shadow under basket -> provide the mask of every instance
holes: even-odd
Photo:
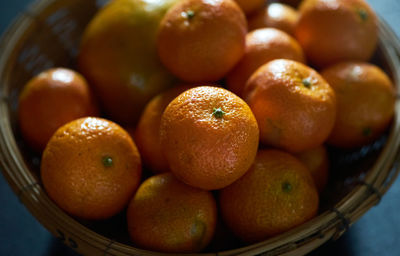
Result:
[[[21,14],[3,36],[0,45],[0,155],[1,171],[19,199],[37,220],[53,234],[63,240],[64,243],[84,255],[164,255],[166,254],[138,249],[129,241],[124,212],[108,220],[99,222],[88,222],[74,219],[65,213],[49,199],[44,190],[39,177],[40,156],[31,151],[23,142],[18,129],[16,112],[20,90],[30,78],[47,68],[60,66],[74,68],[80,38],[85,27],[104,1],[94,0],[43,0],[36,2]],[[331,239],[337,239],[370,208],[378,203],[394,181],[399,171],[400,155],[399,149],[400,139],[400,104],[397,99],[395,107],[395,115],[391,125],[383,136],[372,144],[353,151],[346,151],[330,148],[329,153],[332,164],[330,182],[321,197],[321,206],[318,216],[298,227],[273,238],[251,245],[245,245],[228,234],[220,233],[221,241],[217,239],[200,255],[254,255],[258,254],[269,255],[304,255]],[[400,84],[400,63],[399,59],[400,47],[399,41],[387,24],[379,20],[379,46],[372,62],[380,66],[391,76],[399,96]]]

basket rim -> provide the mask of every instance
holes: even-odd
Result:
[[[157,253],[136,248],[132,246],[115,241],[93,231],[68,215],[52,202],[45,192],[39,181],[31,174],[24,161],[15,139],[9,118],[8,95],[6,91],[9,78],[5,71],[8,67],[7,63],[13,53],[14,47],[29,28],[33,13],[39,13],[58,0],[36,0],[29,6],[28,11],[20,14],[15,18],[0,39],[0,49],[3,49],[0,59],[0,165],[3,175],[14,192],[25,206],[49,231],[55,235],[55,230],[50,226],[62,227],[66,233],[71,234],[101,251],[112,255],[112,251],[128,255],[171,255],[164,253]],[[330,210],[325,211],[302,225],[282,234],[258,243],[235,249],[212,253],[188,254],[182,255],[251,255],[266,252],[273,250],[286,253],[316,241],[322,243],[332,238],[337,240],[346,230],[352,224],[373,206],[379,202],[380,197],[385,194],[399,174],[400,168],[394,162],[400,162],[400,102],[396,100],[396,108],[395,115],[388,139],[378,158],[365,178],[365,184],[360,184],[354,188]],[[379,43],[383,50],[385,57],[395,56],[398,58],[388,58],[390,68],[393,73],[393,81],[396,86],[397,94],[400,94],[400,70],[395,67],[400,65],[399,57],[400,51],[400,41],[389,26],[383,19],[379,17],[380,39]],[[304,254],[315,248],[304,251]],[[380,176],[383,171],[385,175]],[[75,248],[79,253],[79,248]],[[391,40],[382,40],[387,38]]]

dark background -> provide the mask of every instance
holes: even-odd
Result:
[[[350,255],[361,256],[378,255],[382,256],[389,255],[400,255],[400,220],[398,211],[400,210],[400,179],[397,180],[383,198],[379,205],[372,208],[339,239],[326,244],[314,251],[311,255]],[[58,255],[78,255],[73,251],[65,246],[55,238],[32,217],[27,209],[21,204],[4,179],[0,174],[0,255],[30,255],[35,256]],[[382,18],[386,20],[399,37],[400,35],[400,1],[396,0],[367,0]],[[0,33],[3,33],[16,15],[29,5],[30,0],[16,0],[10,1],[0,0]]]

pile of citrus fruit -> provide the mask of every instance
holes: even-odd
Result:
[[[364,0],[303,0],[297,8],[280,3],[267,3],[263,0],[240,1],[228,0],[113,0],[100,10],[88,25],[82,37],[76,69],[56,68],[45,70],[27,83],[19,97],[19,128],[26,142],[41,155],[41,179],[48,195],[58,206],[75,218],[86,220],[103,220],[122,212],[126,213],[128,231],[133,245],[139,248],[165,252],[200,252],[214,240],[217,226],[222,222],[238,238],[245,243],[259,242],[293,228],[313,218],[318,212],[320,194],[328,183],[329,157],[326,146],[338,148],[358,148],[373,142],[389,127],[394,112],[395,94],[392,82],[382,69],[369,62],[377,47],[377,16]]]

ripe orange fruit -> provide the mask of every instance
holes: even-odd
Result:
[[[179,0],[142,1],[138,0],[120,0],[112,1],[100,10],[90,22],[83,34],[78,59],[79,69],[90,82],[106,114],[113,120],[125,125],[135,125],[148,101],[159,93],[174,85],[175,79],[163,66],[159,60],[156,48],[156,40],[160,22],[169,7]]]
[[[265,5],[265,0],[235,0],[235,1],[240,7],[246,15],[250,14],[257,10],[261,8]]]
[[[321,145],[314,148],[296,154],[300,161],[305,164],[305,165],[310,171],[314,181],[317,188],[320,193],[324,190],[328,181],[329,171],[329,157],[326,149],[324,145]]]
[[[158,52],[161,60],[168,69],[179,78],[188,82],[206,82],[215,81],[223,78],[226,74],[240,59],[244,53],[245,43],[245,37],[247,30],[247,23],[244,15],[242,11],[233,0],[182,0],[171,8],[164,17],[161,23],[158,38]]]
[[[190,88],[189,84],[174,87],[154,97],[146,106],[144,110],[134,133],[135,141],[143,160],[144,164],[150,168],[153,172],[158,173],[169,171],[168,163],[162,151],[160,137],[160,126],[162,114],[169,103],[182,92]]]
[[[304,62],[304,55],[302,49],[296,40],[285,32],[272,28],[264,28],[255,30],[247,34],[246,39],[246,47],[244,55],[240,61],[228,74],[226,78],[227,88],[239,96],[242,96],[242,93],[248,79],[258,68],[269,61],[276,59],[292,59],[300,62]]]
[[[41,169],[41,176],[44,187],[50,198],[61,208],[73,216],[85,219],[106,219],[121,211],[128,203],[139,184],[141,176],[141,165],[139,153],[134,143],[128,133],[115,123],[101,118],[81,118],[68,123],[58,129],[49,142],[42,156]]]
[[[158,251],[175,253],[182,252],[184,253],[197,252],[205,248],[211,240],[215,230],[217,214],[217,209],[215,200],[213,196],[210,192],[191,187],[183,183],[177,179],[170,173],[165,173],[151,177],[144,181],[131,201],[128,209],[127,216],[128,229],[132,240],[135,244],[142,248]]]
[[[335,119],[336,109],[335,94],[327,82],[313,69],[301,63],[291,60],[277,59],[269,62],[258,69],[250,78],[247,83],[244,94],[244,98],[252,110],[257,120],[260,130],[260,136],[261,140],[264,144],[273,146],[284,149],[290,152],[300,152],[317,146],[323,143],[327,138],[332,130]]]
[[[378,67],[372,64],[359,62],[342,62],[327,68],[320,73],[331,86],[336,93],[337,99],[337,118],[333,130],[328,139],[328,143],[335,146],[348,148],[361,146],[370,143],[383,133],[388,126],[394,114],[395,94],[394,87],[389,77]]]
[[[247,104],[236,95],[222,88],[207,86],[200,86],[188,90],[181,94],[170,103],[165,110],[161,121],[160,132],[162,147],[172,172],[181,180],[189,185],[207,190],[219,189],[230,184],[239,178],[247,171],[255,157],[258,148],[259,132],[256,120]]]
[[[303,223],[315,216],[317,212],[319,203],[318,193],[310,173],[307,169],[300,161],[290,154],[277,150],[260,150],[250,170],[242,177],[231,185],[225,188],[220,191],[220,207],[223,220],[238,237],[247,242],[258,242],[270,237],[286,231]]]
[[[364,0],[333,0],[329,1],[321,0],[304,0],[299,8],[299,19],[295,31],[296,37],[306,53],[308,60],[319,67],[324,67],[340,61],[352,60],[363,61],[368,61],[374,52],[377,44],[378,35],[377,18],[374,12]]]
[[[98,115],[98,110],[86,81],[80,74],[72,70],[61,68],[55,68],[44,71],[31,79],[24,87],[19,97],[18,118],[20,130],[24,138],[32,148],[40,152],[44,149],[48,141],[55,131],[61,126],[77,118]]]
[[[271,27],[279,29],[291,35],[294,35],[294,31],[297,23],[298,18],[298,14],[297,10],[287,5],[279,3],[272,3],[267,6],[259,10],[248,18],[248,26],[249,30],[252,30],[265,27]]]

